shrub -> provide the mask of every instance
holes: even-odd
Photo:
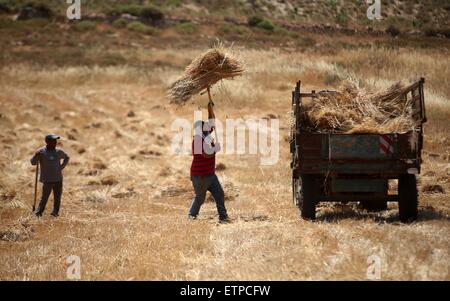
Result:
[[[330,6],[331,10],[336,11],[338,8],[338,1],[336,0],[328,0],[328,6]]]
[[[341,11],[336,14],[335,19],[336,23],[343,25],[346,25],[348,22],[349,17],[348,16],[345,12],[346,11]]]
[[[141,7],[136,5],[119,5],[121,6],[114,7],[107,12],[108,15],[113,16],[119,16],[122,14],[129,14],[138,17],[140,16],[140,13]]]
[[[80,21],[75,24],[74,29],[78,31],[87,31],[92,30],[96,28],[96,23],[92,21]]]
[[[146,25],[138,21],[135,21],[128,24],[127,27],[129,30],[141,33],[148,34],[152,34],[156,33],[156,31],[153,27],[149,26]]]
[[[36,18],[43,18],[48,19],[53,18],[54,14],[52,10],[46,3],[42,2],[41,2],[30,1],[23,5],[19,12],[17,19],[20,20],[26,20]]]
[[[1,0],[0,1],[0,13],[10,13],[12,10],[8,2]]]
[[[259,23],[263,21],[264,19],[263,17],[259,16],[255,15],[257,16],[253,16],[249,17],[247,22],[249,26],[254,27],[256,27]]]
[[[164,15],[162,11],[158,8],[154,6],[145,6],[141,9],[140,16],[140,17],[154,21],[159,21],[163,19],[164,17]]]
[[[248,27],[237,25],[223,25],[218,29],[218,33],[224,35],[232,35],[230,34],[239,35],[245,35],[250,33],[251,32],[248,28]]]
[[[192,34],[198,31],[198,26],[192,23],[188,22],[184,23],[181,23],[176,25],[175,29],[179,32],[185,34]]]
[[[116,15],[124,14],[128,14],[148,20],[155,21],[159,21],[163,19],[164,19],[164,15],[162,11],[158,8],[152,5],[147,5],[143,6],[137,5],[125,5],[115,8],[109,12],[109,15],[118,16]]]
[[[267,30],[272,31],[276,30],[275,29],[275,27],[271,20],[268,19],[264,19],[264,20],[257,24],[257,27]]]
[[[423,22],[419,20],[413,20],[412,22],[412,26],[415,28],[422,28],[423,26]]]
[[[111,24],[115,27],[120,28],[125,28],[127,25],[127,21],[123,19],[119,18],[121,19],[117,19]]]
[[[391,25],[386,29],[386,33],[390,34],[393,37],[399,36],[401,32],[396,26],[392,25]]]
[[[275,26],[272,21],[266,18],[259,16],[253,16],[248,19],[248,25],[252,27],[257,27],[266,30],[273,31],[275,30]]]

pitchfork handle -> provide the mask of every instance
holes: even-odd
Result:
[[[212,103],[213,107],[214,105],[214,101],[213,103],[210,91],[210,87],[207,87],[208,96],[209,98],[209,102]]]
[[[36,208],[37,191],[38,174],[39,172],[39,160],[36,165],[35,171],[35,175],[34,192],[34,200],[32,208],[33,213],[34,212]]]

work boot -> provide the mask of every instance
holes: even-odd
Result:
[[[226,216],[219,216],[219,222],[222,223],[229,223],[230,221],[230,219],[228,215],[224,215]]]

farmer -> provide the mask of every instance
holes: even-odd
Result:
[[[49,196],[53,190],[54,201],[53,212],[50,214],[54,217],[58,217],[63,187],[63,180],[62,171],[68,163],[70,158],[62,149],[56,148],[57,141],[61,137],[54,134],[50,134],[45,137],[46,146],[38,149],[31,160],[31,164],[36,165],[39,161],[40,168],[40,180],[43,184],[42,196],[39,205],[35,214],[37,217],[41,217],[45,209]],[[61,159],[63,159],[63,162],[61,166]]]
[[[215,117],[213,109],[213,103],[210,101],[208,105],[208,123],[200,120],[194,123],[194,134],[192,146],[193,152],[193,159],[190,173],[195,195],[188,215],[190,219],[196,219],[201,206],[204,202],[207,190],[211,193],[216,203],[220,222],[226,222],[229,220],[224,202],[224,192],[218,178],[215,173],[215,156],[216,152],[220,151],[220,144],[212,139],[211,134],[214,129]]]

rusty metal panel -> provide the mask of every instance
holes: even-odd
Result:
[[[303,132],[298,134],[297,135],[297,139],[298,143],[302,149],[305,148],[321,148],[322,142],[322,134],[314,134]]]
[[[396,159],[396,134],[391,134],[389,135],[331,135],[330,138],[329,155],[331,160],[336,159]]]
[[[404,159],[416,159],[418,156],[419,151],[420,153],[420,132],[416,130],[403,134],[399,134],[398,137],[397,148],[398,146],[398,157]]]
[[[325,174],[329,173],[344,174],[378,174],[384,176],[403,173],[406,173],[409,168],[417,168],[419,165],[417,161],[413,161],[409,163],[399,160],[390,161],[358,162],[354,162],[347,160],[342,160],[342,162],[336,163],[337,162],[319,161],[313,162],[306,160],[300,163],[300,170],[304,173],[320,173]]]
[[[331,182],[332,192],[385,192],[387,187],[387,179],[348,179],[332,178]]]
[[[321,158],[322,142],[322,135],[318,134],[314,134],[302,133],[297,136],[297,137],[299,145],[299,155],[300,161],[317,158]]]

